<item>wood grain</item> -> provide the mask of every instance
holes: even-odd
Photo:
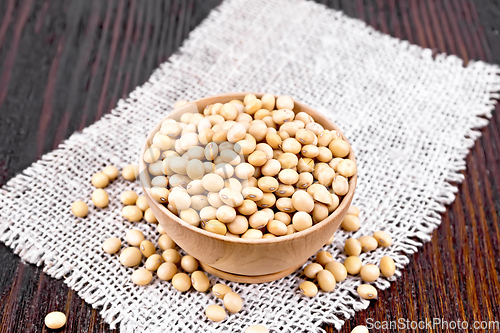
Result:
[[[154,68],[176,51],[188,34],[220,0],[129,0],[89,1],[33,0],[3,0],[0,4],[0,185],[28,166],[42,154],[52,149],[72,133],[92,123],[115,105],[117,101],[147,79]],[[370,317],[376,320],[422,320],[436,318],[467,321],[472,324],[473,320],[500,320],[500,233],[499,229],[500,199],[500,116],[498,106],[489,124],[483,131],[468,157],[464,183],[460,185],[456,200],[443,215],[443,222],[433,235],[433,239],[414,254],[402,277],[387,290],[380,293],[379,300],[347,322],[340,332],[347,332]],[[500,64],[500,5],[499,1],[473,0],[329,0],[320,2],[363,20],[378,30],[440,52],[455,54],[466,61],[477,59]],[[48,311],[61,310],[68,314],[68,325],[60,332],[109,332],[109,326],[103,323],[98,313],[61,282],[46,276],[41,268],[25,264],[4,245],[0,246],[0,332],[44,332],[43,317]],[[456,330],[416,329],[415,332],[452,332]],[[470,328],[463,331],[480,332],[484,330]]]

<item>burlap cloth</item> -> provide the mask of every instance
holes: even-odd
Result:
[[[221,302],[208,293],[191,292],[179,293],[168,283],[154,278],[153,283],[145,287],[136,286],[129,280],[133,269],[122,267],[116,256],[103,253],[100,243],[109,236],[124,237],[125,231],[132,227],[138,227],[153,240],[157,239],[156,227],[145,223],[130,223],[121,218],[119,196],[123,190],[140,189],[138,184],[117,180],[106,189],[112,198],[109,209],[96,209],[91,204],[91,175],[110,163],[121,167],[138,159],[139,148],[149,129],[171,109],[177,99],[192,100],[217,93],[235,91],[259,91],[290,95],[326,114],[342,128],[352,144],[358,160],[359,180],[354,203],[361,208],[362,227],[357,233],[337,232],[334,244],[326,248],[339,260],[343,261],[342,244],[347,237],[364,235],[380,229],[390,232],[394,239],[393,246],[360,255],[363,262],[377,264],[382,256],[389,255],[395,259],[398,273],[391,279],[380,278],[373,284],[380,289],[386,289],[408,262],[407,255],[413,253],[440,223],[440,214],[454,199],[456,188],[453,184],[461,181],[467,153],[493,109],[500,85],[499,68],[480,62],[469,63],[466,68],[456,56],[433,55],[431,51],[381,34],[359,21],[314,3],[305,1],[255,1],[231,0],[223,3],[192,33],[180,51],[157,69],[146,84],[135,89],[126,100],[121,100],[111,114],[68,140],[10,181],[0,192],[0,238],[26,261],[44,266],[47,273],[63,280],[89,303],[102,309],[100,313],[113,328],[119,324],[122,332],[241,332],[249,325],[259,323],[279,332],[317,332],[325,322],[340,328],[344,320],[371,303],[359,298],[355,290],[361,282],[359,277],[349,277],[329,293],[320,292],[315,298],[302,297],[297,290],[302,277],[300,271],[278,281],[260,285],[230,284],[244,299],[244,309],[220,323],[212,323],[205,318],[204,310],[207,305]],[[87,218],[79,219],[70,214],[70,204],[78,198],[90,203],[91,211]],[[219,280],[211,276],[213,284]]]

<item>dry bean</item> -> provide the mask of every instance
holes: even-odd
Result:
[[[288,138],[283,141],[282,144],[281,148],[283,152],[288,153],[297,154],[301,152],[301,148],[302,148],[301,144],[294,138]]]
[[[261,97],[262,107],[263,108],[271,111],[274,109],[275,103],[275,99],[274,95],[270,94],[265,94]]]
[[[140,196],[136,199],[135,203],[137,207],[143,211],[146,211],[149,207],[149,205],[145,196]]]
[[[311,122],[305,125],[307,126],[304,128],[310,130],[317,136],[324,130],[323,125],[322,127],[319,123]]]
[[[296,211],[293,205],[292,199],[290,198],[281,198],[276,201],[276,208],[283,212],[290,212],[288,213],[294,212]]]
[[[267,193],[263,193],[263,195],[262,199],[256,202],[259,207],[263,208],[267,208],[272,207],[274,206],[276,202],[276,198],[274,194],[269,192],[265,192]]]
[[[243,197],[241,193],[235,190],[229,188],[225,188],[221,190],[220,189],[219,194],[220,198],[223,202],[225,204],[232,207],[237,207],[241,205],[243,201]]]
[[[206,174],[202,179],[202,185],[207,191],[212,192],[217,192],[223,189],[224,187],[224,180],[221,176],[214,174]]]
[[[332,140],[328,147],[331,151],[333,156],[336,157],[342,157],[342,158],[346,157],[349,153],[350,149],[350,144],[343,140],[338,139],[340,140]]]
[[[274,159],[269,159],[261,168],[261,173],[265,176],[272,176],[270,177],[277,175],[281,169],[281,164],[278,160]]]
[[[176,264],[178,264],[180,261],[181,257],[177,250],[173,249],[167,249],[162,253],[162,257],[165,262],[170,262]]]
[[[309,213],[313,210],[314,206],[314,202],[313,198],[310,194],[303,190],[297,190],[292,196],[292,204],[295,209],[300,212],[305,212]]]
[[[237,209],[240,214],[248,216],[256,212],[258,208],[256,202],[251,200],[245,199],[239,207],[237,207]]]
[[[122,175],[124,179],[131,181],[133,181],[138,177],[139,173],[139,168],[137,165],[133,165],[132,164],[125,166],[122,171]]]
[[[265,326],[259,325],[252,325],[248,327],[247,328],[244,333],[269,333],[269,331]]]
[[[332,204],[328,205],[329,213],[331,213],[338,207],[340,203],[340,199],[336,194],[332,193],[331,192]]]
[[[176,273],[172,278],[172,286],[177,290],[181,292],[183,292],[188,291],[191,287],[191,279],[187,274],[183,273]]]
[[[272,118],[275,123],[279,125],[283,125],[285,123],[292,122],[294,119],[295,115],[293,111],[291,109],[287,108],[281,108],[278,110],[273,112],[272,114]]]
[[[333,198],[331,194],[327,191],[319,190],[321,191],[315,191],[313,195],[313,199],[318,202],[323,204],[329,206],[333,204]]]
[[[279,185],[278,180],[272,177],[266,176],[265,176],[258,179],[258,187],[264,192],[273,192],[277,190]]]
[[[304,275],[305,275],[309,278],[313,279],[316,278],[317,274],[321,271],[323,270],[323,268],[320,264],[316,263],[310,263],[312,264],[308,264],[304,269]]]
[[[360,242],[362,249],[363,252],[373,251],[374,250],[378,247],[378,243],[376,239],[374,237],[370,236],[362,236],[357,240]]]
[[[256,166],[260,166],[264,165],[267,161],[268,160],[267,156],[264,152],[260,150],[256,150],[248,156],[248,161],[251,165]]]
[[[348,189],[348,185],[347,181],[344,177],[340,176],[335,177],[335,171],[327,165],[323,167],[317,178],[319,183],[327,187],[332,186],[336,194],[341,195],[345,195]]]
[[[309,144],[311,145],[306,145],[301,148],[301,155],[307,158],[314,158],[318,156],[319,154],[319,148],[315,145]]]
[[[301,173],[309,173],[313,171],[314,169],[314,160],[309,158],[300,158],[298,161],[297,167],[297,171]]]
[[[211,220],[205,223],[204,224],[204,229],[210,232],[222,235],[225,235],[227,231],[227,228],[224,223],[221,222],[217,220]]]
[[[232,103],[225,103],[220,110],[220,115],[226,120],[235,120],[239,112],[235,105]]]
[[[93,191],[91,198],[95,206],[99,208],[103,208],[107,207],[109,203],[109,199],[108,195],[104,190],[99,188]],[[79,215],[82,215],[85,211],[85,207],[82,206],[82,210]],[[88,207],[87,210],[88,212]]]
[[[318,150],[318,154],[316,157],[318,161],[327,163],[331,161],[333,157],[331,152],[328,148],[324,147],[319,147]]]
[[[388,277],[392,277],[395,273],[395,269],[396,269],[394,261],[391,257],[385,256],[381,258],[379,266],[380,266],[380,270],[383,276]]]
[[[368,282],[373,282],[378,279],[380,275],[380,271],[378,267],[376,265],[370,264],[366,264],[368,265],[363,266],[360,271],[360,275],[363,281]]]
[[[241,215],[237,215],[234,220],[226,225],[227,229],[233,234],[235,234],[239,235],[245,233],[248,229],[249,225],[248,220],[246,217]]]
[[[292,185],[297,183],[299,179],[299,174],[295,171],[292,169],[284,169],[283,171],[282,169],[278,175],[279,180],[284,184],[288,185]]]
[[[174,241],[166,234],[162,234],[159,238],[158,240],[158,244],[161,250],[174,249],[176,245]]]
[[[142,286],[146,285],[150,283],[152,279],[152,273],[148,270],[143,268],[137,269],[139,270],[134,271],[131,277],[132,281],[136,284]]]
[[[309,172],[303,172],[298,175],[299,177],[297,183],[296,181],[296,186],[301,189],[306,189],[312,184],[314,180],[313,175]]]
[[[277,133],[283,141],[284,140],[288,138],[290,138],[290,134],[287,132],[283,130],[278,131]],[[285,124],[283,125],[281,126],[283,127],[285,125],[287,125]],[[291,124],[292,123],[287,123],[287,124]]]
[[[323,168],[328,166],[328,164],[321,162],[314,165],[313,175],[315,179],[318,179],[321,172],[322,172]]]
[[[194,289],[200,292],[205,292],[209,289],[210,285],[210,282],[208,277],[204,272],[200,271],[193,271],[191,275],[191,283]]]
[[[241,163],[235,167],[235,176],[242,180],[250,178],[254,174],[255,170],[254,166],[248,163]]]
[[[156,161],[157,161],[160,156],[161,152],[160,149],[154,146],[152,146],[145,151],[143,156],[144,162],[148,163],[152,163]]]
[[[140,246],[140,245],[144,240],[145,239],[144,234],[139,230],[135,229],[131,229],[126,232],[126,240],[130,245],[135,246]]]
[[[323,266],[327,265],[328,263],[333,261],[333,257],[332,257],[331,253],[330,253],[326,251],[319,251],[316,255],[316,262]]]
[[[245,103],[245,112],[248,114],[252,115],[256,112],[262,108],[262,102],[258,98],[247,103]]]
[[[347,231],[357,231],[361,225],[361,222],[360,222],[358,217],[354,215],[346,215],[342,221],[342,228]]]
[[[318,272],[317,277],[318,284],[321,289],[326,292],[329,292],[335,289],[336,281],[334,276],[330,271],[326,270],[321,270],[323,271]]]
[[[273,219],[276,220],[283,222],[287,227],[291,222],[291,216],[288,214],[284,212],[276,212]]]
[[[303,145],[309,145],[313,143],[316,136],[312,131],[304,129],[299,129],[295,134],[295,138]]]
[[[360,255],[362,249],[361,244],[357,239],[353,238],[348,238],[350,239],[347,239],[344,245],[344,251],[347,255],[352,256],[359,256],[359,253]]]
[[[190,273],[194,272],[198,267],[198,261],[193,257],[189,255],[185,255],[187,256],[183,256],[180,263],[182,269],[187,272]]]
[[[216,214],[217,208],[210,206],[208,206],[201,209],[199,215],[201,220],[206,222],[210,220],[216,219]]]
[[[58,329],[62,327],[66,324],[67,319],[65,314],[64,313],[55,311],[56,312],[51,312],[47,314],[44,321],[46,326],[50,329],[54,330]]]
[[[382,231],[378,231],[374,233],[373,236],[377,241],[379,245],[380,246],[385,247],[390,247],[388,246],[392,245],[392,240],[391,236],[386,233]]]
[[[258,120],[262,120],[267,117],[271,115],[271,112],[268,110],[263,108],[263,109],[258,110],[253,116],[253,118]]]
[[[355,327],[351,332],[352,333],[369,333],[369,331],[367,327],[362,325],[359,325]]]
[[[241,238],[250,239],[260,239],[263,237],[263,233],[259,230],[255,229],[249,229],[241,235]]]
[[[237,313],[242,309],[243,303],[241,297],[237,294],[233,292],[229,292],[224,296],[223,301],[225,307],[229,312],[233,313]]]
[[[274,192],[277,196],[282,197],[289,197],[293,195],[295,191],[295,190],[294,186],[290,185],[280,184],[277,191],[275,192]]]
[[[153,255],[149,256],[145,263],[145,268],[150,271],[157,271],[157,270],[163,262],[163,261],[162,257],[158,254],[151,254]]]
[[[273,220],[267,223],[267,230],[274,235],[279,236],[281,236],[286,235],[287,231],[287,226],[282,222],[277,220]]]
[[[222,129],[217,131],[214,130],[215,132],[212,137],[213,142],[219,144],[225,141],[227,141],[227,131]]]
[[[142,255],[139,249],[135,247],[129,247],[122,250],[122,251],[119,258],[121,264],[128,267],[132,267],[137,265],[141,262],[142,258]]]
[[[134,191],[124,191],[120,196],[120,200],[123,204],[127,205],[131,205],[135,204],[138,198],[138,196],[136,192]]]
[[[205,193],[205,190],[202,184],[202,180],[201,179],[197,179],[192,181],[186,186],[187,193],[191,195],[196,195],[200,194]]]
[[[352,275],[357,275],[360,271],[362,267],[362,263],[359,257],[355,256],[350,256],[345,259],[344,264],[345,267],[348,273]]]
[[[294,224],[290,224],[288,225],[287,226],[287,234],[285,235],[289,235],[295,233],[296,231],[293,225]]]
[[[304,230],[308,228],[312,227],[312,218],[307,212],[303,211],[299,211],[299,212],[294,213],[292,220],[293,225],[295,230],[300,231]]]
[[[151,188],[151,195],[152,199],[160,203],[167,203],[170,192],[168,189],[161,187],[155,186]]]
[[[295,117],[295,119],[300,120],[306,125],[312,122],[314,122],[314,120],[308,113],[304,112],[299,112]]]
[[[256,150],[259,150],[264,152],[265,153],[268,160],[273,158],[273,148],[269,145],[266,143],[260,143],[256,145]]]
[[[377,298],[377,291],[373,286],[366,284],[361,284],[357,289],[358,294],[363,298],[366,299],[373,299]]]
[[[91,181],[92,185],[97,188],[105,188],[109,183],[109,179],[107,175],[101,172],[98,172],[92,176]]]
[[[347,270],[345,266],[341,263],[336,261],[333,261],[326,264],[325,269],[329,271],[334,275],[336,282],[340,282],[346,279],[347,275]]]
[[[120,239],[115,237],[112,237],[107,239],[103,242],[102,247],[105,253],[114,254],[118,252],[121,246],[121,241]]]
[[[168,202],[172,205],[179,211],[181,211],[189,208],[191,204],[191,196],[186,192],[182,191],[178,190],[180,191],[172,191],[169,195]]]
[[[209,192],[207,195],[207,199],[210,205],[216,208],[220,207],[220,206],[224,205],[224,203],[221,199],[218,192]]]
[[[320,132],[318,136],[318,145],[321,147],[328,147],[331,142],[333,139],[333,134],[328,130],[324,130]]]
[[[245,199],[248,199],[254,201],[258,201],[262,199],[263,198],[263,194],[262,190],[256,187],[246,187],[242,190],[242,194]]]
[[[274,149],[280,149],[282,145],[282,140],[280,136],[276,133],[267,133],[266,136],[266,142]]]
[[[347,214],[352,215],[359,216],[360,212],[359,208],[355,206],[351,205],[348,210]]]
[[[293,110],[294,106],[294,102],[292,98],[291,97],[286,95],[281,95],[283,96],[279,96],[276,100],[276,108],[279,109],[289,109]]]
[[[186,168],[186,172],[188,177],[192,179],[200,179],[204,176],[205,170],[203,163],[199,160],[195,159],[188,161]]]
[[[224,223],[228,223],[234,220],[236,216],[236,210],[232,207],[226,205],[222,205],[224,206],[219,207],[216,212],[216,217],[219,221]]]
[[[228,286],[224,284],[218,283],[219,284],[215,284],[212,288],[212,292],[214,295],[215,296],[220,299],[224,299],[225,295],[228,293],[232,292],[231,288]]]
[[[268,224],[269,220],[268,214],[265,212],[261,211],[257,211],[249,217],[248,221],[250,226],[255,229],[259,229],[264,227]]]
[[[158,222],[157,219],[154,214],[151,208],[149,208],[144,211],[144,220],[149,223],[156,223]]]
[[[174,263],[170,262],[164,262],[159,266],[157,270],[157,274],[158,278],[164,281],[168,281],[172,279],[177,273],[177,267]]]
[[[154,187],[162,187],[166,188],[168,185],[168,178],[164,176],[156,176],[158,177],[154,177],[151,181],[151,186]]]
[[[282,169],[292,169],[297,166],[298,162],[298,159],[296,155],[292,153],[283,153],[278,159],[279,163],[280,162]]]
[[[347,179],[345,177],[338,175],[333,178],[332,188],[335,193],[336,194],[340,196],[347,194],[349,187]]]
[[[156,253],[156,249],[153,243],[147,240],[143,240],[140,244],[139,248],[140,248],[141,253],[147,258]]]
[[[110,182],[116,179],[119,173],[118,169],[114,166],[110,165],[111,166],[106,166],[101,172],[107,176]]]
[[[205,313],[208,319],[214,322],[219,322],[225,319],[226,317],[226,313],[224,309],[220,306],[218,305],[210,305],[205,309]]]
[[[311,297],[312,297],[316,296],[318,292],[318,288],[317,287],[313,282],[309,281],[304,281],[300,284],[299,288],[301,293],[306,296]]]

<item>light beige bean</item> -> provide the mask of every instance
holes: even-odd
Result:
[[[346,141],[342,140],[338,139],[340,140],[335,140],[331,141],[328,147],[331,151],[333,156],[335,157],[339,157],[343,158],[347,156],[348,155],[350,150],[350,146]]]
[[[245,112],[248,114],[252,115],[262,108],[262,102],[258,98],[247,103],[245,103]]]
[[[179,211],[185,210],[189,208],[191,204],[191,197],[187,192],[181,191],[172,191],[169,195],[169,203],[172,205]]]
[[[113,165],[109,165],[102,169],[104,170],[100,171],[107,176],[110,182],[116,179],[119,173],[118,169],[114,166]]]
[[[251,165],[256,166],[260,166],[264,165],[267,161],[268,160],[267,156],[264,152],[260,150],[256,150],[248,156],[248,161]]]
[[[170,192],[168,189],[161,187],[155,186],[151,188],[151,192],[150,192],[152,199],[160,203],[167,203]]]
[[[255,187],[249,186],[251,187],[246,187],[242,190],[242,194],[244,198],[250,200],[254,201],[258,201],[262,199],[263,195],[263,194],[262,190],[257,187]]]
[[[312,264],[308,264],[304,269],[304,275],[305,275],[309,278],[313,279],[316,278],[317,274],[324,269],[323,268],[319,263],[310,263]]]
[[[289,138],[287,139],[286,139],[282,142],[281,149],[286,153],[299,154],[301,151],[302,145],[294,138]]]
[[[126,240],[130,245],[135,246],[140,246],[140,245],[144,240],[145,239],[144,234],[139,230],[135,229],[131,229],[126,232]]]
[[[224,206],[219,207],[216,212],[216,217],[219,221],[224,223],[228,223],[234,220],[236,216],[236,210],[232,207],[226,205],[222,205]]]
[[[337,195],[345,195],[348,189],[348,185],[347,181],[344,177],[340,176],[336,176],[335,171],[327,165],[320,171],[317,178],[319,183],[327,187],[332,186],[334,191]]]
[[[92,176],[91,181],[92,185],[97,188],[105,188],[109,183],[109,179],[107,175],[101,172],[98,172]]]
[[[360,242],[362,249],[363,252],[367,252],[375,250],[378,246],[378,242],[377,241],[374,237],[370,236],[362,236],[358,238],[359,243]]]
[[[204,272],[200,271],[193,271],[191,275],[191,283],[194,289],[200,292],[206,292],[210,287],[210,281],[208,277]]]
[[[306,229],[312,227],[313,223],[312,222],[312,218],[307,212],[303,211],[295,212],[292,218],[292,222],[295,230],[297,231],[301,231]]]
[[[369,331],[367,327],[362,325],[359,325],[355,327],[351,332],[352,333],[369,333]]]
[[[313,282],[309,281],[304,281],[300,284],[299,288],[301,293],[306,296],[308,297],[312,297],[316,296],[318,292],[318,288],[317,287]]]
[[[379,245],[380,246],[384,247],[388,247],[393,244],[391,243],[393,242],[391,236],[388,234],[382,231],[376,231],[378,232],[374,232],[373,236],[377,241]]]
[[[217,208],[210,206],[208,206],[201,209],[199,215],[201,220],[206,222],[210,220],[216,219],[216,216]]]
[[[269,331],[265,326],[261,325],[252,325],[246,328],[245,333],[269,333]]]
[[[121,247],[121,241],[119,238],[115,237],[112,237],[107,239],[103,242],[102,247],[105,253],[114,254],[118,252]]]
[[[143,155],[144,162],[149,163],[153,163],[159,159],[161,152],[159,148],[157,147],[151,146],[151,147],[147,149],[144,153],[144,157]]]
[[[204,163],[199,160],[195,159],[191,159],[187,164],[186,169],[187,176],[192,179],[202,179],[205,173],[205,169],[203,164]]]
[[[238,110],[234,104],[232,103],[226,103],[221,107],[220,111],[220,115],[226,120],[235,120],[238,114]]]
[[[238,235],[242,234],[248,230],[248,225],[249,227],[248,221],[246,217],[241,215],[237,215],[234,220],[226,225],[226,226],[230,233]]]
[[[210,232],[217,233],[215,234],[225,235],[227,231],[227,227],[221,222],[217,220],[210,220],[204,224],[204,229]]]
[[[300,212],[304,212],[309,213],[314,209],[314,202],[313,198],[310,194],[303,190],[297,190],[292,196],[292,204],[295,209]]]
[[[358,294],[363,298],[366,299],[373,299],[377,298],[377,291],[373,286],[366,284],[361,284],[357,289]]]
[[[352,161],[348,159],[343,159],[337,166],[337,170],[339,174],[347,178],[352,176],[356,173],[357,167],[356,169],[356,164]]]
[[[91,198],[95,206],[99,208],[103,208],[107,207],[109,203],[109,199],[108,195],[104,190],[99,188],[93,191],[92,196]]]
[[[221,306],[217,305],[210,305],[205,309],[205,313],[208,319],[214,322],[218,322],[223,321],[226,317],[226,313],[224,309]]]
[[[324,147],[319,147],[318,150],[318,154],[316,157],[316,158],[318,161],[327,163],[331,161],[333,157],[332,153],[331,152],[328,148]]]
[[[159,237],[158,242],[158,246],[159,246],[161,250],[174,249],[176,245],[174,241],[166,234],[163,234]]]
[[[146,211],[149,207],[149,205],[145,196],[139,196],[136,200],[135,204],[136,204],[137,207],[143,211]]]
[[[86,217],[88,213],[88,207],[86,203],[82,201],[76,201],[72,204],[71,209],[72,212],[75,216],[80,217]]]
[[[295,185],[297,187],[300,189],[306,189],[312,184],[314,180],[313,175],[309,172],[303,172],[298,175],[299,176],[298,180]]]
[[[149,256],[145,263],[145,268],[150,271],[157,271],[157,270],[163,262],[161,255],[157,254],[151,254],[153,255]]]
[[[362,267],[362,263],[359,257],[355,256],[350,256],[345,259],[344,264],[345,267],[348,273],[352,275],[357,275],[360,271]]]
[[[287,226],[282,222],[277,220],[273,220],[267,223],[267,230],[271,233],[277,236],[281,236],[286,235],[287,231]]]
[[[224,180],[221,176],[214,174],[206,174],[202,179],[202,185],[207,191],[212,192],[217,192],[223,189],[224,187]]]
[[[62,327],[66,324],[67,319],[65,314],[64,313],[55,311],[56,312],[51,312],[47,314],[44,321],[46,326],[50,329],[54,330],[58,329]]]
[[[298,161],[297,167],[297,171],[301,173],[309,173],[313,172],[314,168],[314,160],[309,158],[300,158]]]
[[[167,249],[162,253],[162,257],[165,262],[170,262],[174,264],[178,264],[180,261],[181,257],[177,250],[173,249]]]
[[[137,165],[133,165],[132,164],[125,166],[122,171],[122,175],[124,179],[131,181],[133,181],[138,177],[139,173],[139,168]]]
[[[344,251],[347,255],[352,256],[359,256],[359,253],[360,255],[362,249],[361,244],[357,239],[353,238],[348,238],[350,239],[347,239],[344,245]]]
[[[314,202],[314,207],[312,212],[313,222],[316,223],[320,222],[327,218],[329,214],[328,206],[324,204],[319,202]]]
[[[263,233],[259,230],[255,229],[248,229],[246,232],[241,235],[241,238],[250,239],[260,239],[263,237]]]
[[[241,163],[235,167],[235,174],[238,178],[243,180],[252,177],[255,171],[255,167],[249,163]]]
[[[265,176],[274,176],[278,174],[281,169],[281,164],[278,160],[274,159],[269,159],[261,168],[261,173]]]
[[[274,109],[275,103],[275,99],[274,95],[270,94],[265,94],[261,97],[262,107],[263,108],[271,111]]]
[[[219,284],[215,284],[212,288],[212,292],[214,295],[215,296],[220,299],[224,299],[225,295],[228,293],[232,292],[231,288],[228,286],[224,284],[218,283]]]
[[[276,220],[283,222],[287,227],[291,222],[291,217],[288,213],[282,212],[276,212],[273,219]]]
[[[269,176],[265,176],[258,179],[258,187],[264,192],[273,192],[277,190],[278,189],[279,183],[275,178]]]
[[[282,108],[272,113],[272,118],[275,123],[279,125],[283,125],[284,123],[288,123],[293,121],[295,116],[294,112],[291,109],[287,108]]]
[[[291,213],[296,211],[293,205],[292,199],[290,198],[279,198],[276,202],[276,209],[277,207],[280,211],[287,212]]]
[[[225,308],[231,313],[237,313],[241,310],[243,306],[243,302],[241,298],[238,294],[233,292],[229,292],[224,296],[223,301]]]
[[[357,231],[360,227],[360,221],[358,217],[354,215],[346,215],[343,220],[341,225],[344,230],[349,231]]]
[[[380,276],[380,272],[379,268],[375,265],[371,264],[366,264],[368,265],[363,266],[360,271],[360,275],[363,281],[368,282],[372,282],[376,281],[379,277]]]
[[[332,253],[330,253],[326,251],[319,251],[316,255],[316,262],[323,266],[327,265],[328,263],[333,261],[334,260],[331,254]]]
[[[121,264],[128,267],[132,267],[137,265],[141,262],[142,258],[142,255],[139,249],[135,247],[129,247],[122,250],[122,251],[119,258]]]
[[[238,212],[243,215],[247,216],[251,215],[257,211],[257,206],[256,202],[251,200],[245,199],[240,206],[237,207]]]
[[[360,212],[359,208],[355,206],[351,205],[348,210],[347,214],[352,215],[359,216]]]
[[[216,208],[220,207],[220,206],[224,205],[224,203],[221,199],[218,192],[209,192],[207,195],[207,199],[210,205]]]
[[[232,207],[237,207],[241,205],[244,199],[241,193],[235,190],[229,188],[225,188],[221,190],[220,189],[219,194],[220,198],[224,203],[225,204]]]
[[[295,189],[294,186],[290,185],[280,184],[277,191],[276,191],[273,193],[280,197],[290,197],[295,193]]]
[[[132,282],[133,282],[138,285],[142,286],[146,285],[150,283],[152,279],[152,274],[149,270],[142,268],[141,268],[134,271],[131,277]]]
[[[177,273],[177,267],[174,263],[168,262],[164,262],[159,266],[157,270],[157,274],[158,278],[164,281],[168,281],[172,279]]]
[[[282,169],[292,169],[297,166],[298,162],[298,159],[296,155],[292,153],[283,153],[278,159],[279,163],[280,162]]]
[[[195,271],[198,267],[198,261],[193,257],[189,255],[186,255],[181,258],[180,264],[182,269],[188,273],[191,273]]]
[[[148,208],[144,213],[144,220],[149,223],[156,223],[158,222],[156,217],[153,212],[151,208]]]
[[[147,240],[143,240],[140,244],[139,248],[140,248],[141,253],[147,258],[156,253],[156,249],[153,243]]]
[[[334,276],[330,271],[326,270],[321,270],[323,271],[318,272],[317,277],[318,284],[321,289],[326,292],[329,292],[335,289],[336,281]]]
[[[124,191],[120,196],[120,200],[123,204],[127,205],[131,205],[135,204],[138,198],[138,196],[136,192],[134,191]]]
[[[269,192],[265,192],[267,193],[264,193],[262,199],[256,202],[259,207],[262,208],[267,208],[272,207],[274,206],[276,202],[276,198],[274,194]]]
[[[185,273],[178,273],[173,276],[172,281],[172,286],[177,290],[181,292],[183,292],[188,291],[191,287],[191,278]]]
[[[269,220],[268,214],[266,212],[262,211],[257,211],[249,217],[249,224],[252,228],[257,229],[263,228],[264,227],[268,224]]]
[[[381,258],[379,266],[380,266],[380,270],[383,276],[388,277],[392,277],[395,273],[396,268],[395,265],[394,261],[391,257],[385,256]]]
[[[348,273],[346,268],[342,263],[335,261],[333,261],[326,264],[325,269],[329,271],[334,275],[336,282],[340,282],[346,279]]]
[[[292,98],[291,97],[286,95],[281,95],[283,96],[279,96],[276,100],[276,108],[279,109],[288,109],[293,110],[294,106],[294,102]]]

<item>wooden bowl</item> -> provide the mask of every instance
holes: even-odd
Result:
[[[152,199],[150,191],[150,177],[142,157],[145,151],[151,144],[154,134],[159,131],[162,121],[169,118],[179,120],[181,115],[188,112],[195,113],[209,105],[219,102],[226,103],[234,99],[242,100],[248,92],[240,92],[212,96],[200,99],[173,111],[166,117],[159,122],[149,134],[142,148],[139,161],[140,179],[147,200],[158,221],[175,243],[191,255],[199,260],[205,270],[214,275],[237,282],[255,283],[266,282],[278,279],[291,273],[301,266],[327,242],[338,228],[347,212],[352,200],[356,185],[357,173],[349,178],[349,191],[342,199],[338,208],[324,220],[314,225],[310,228],[290,235],[265,239],[245,239],[228,237],[206,231],[201,228],[192,226],[175,215],[164,206]],[[321,124],[326,129],[337,130],[346,141],[348,140],[335,124],[324,115],[302,103],[295,101],[294,112],[305,112],[311,115],[317,123]],[[348,158],[355,162],[354,154],[351,148]],[[262,97],[263,93],[254,93],[258,98]]]

